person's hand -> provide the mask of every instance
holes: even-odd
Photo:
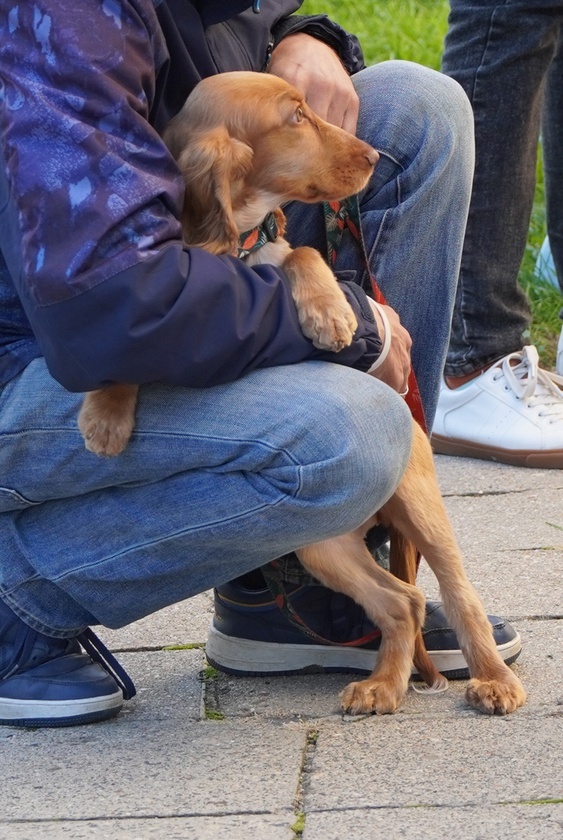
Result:
[[[284,38],[273,51],[267,71],[278,76],[294,86],[302,92],[307,103],[318,116],[330,123],[355,135],[359,108],[359,100],[352,82],[337,53],[325,43],[305,33],[295,33]]]
[[[389,324],[385,324],[378,307],[369,298],[381,337],[385,341],[385,335],[390,327],[391,342],[388,354],[383,363],[370,374],[386,383],[403,396],[408,389],[408,379],[411,367],[410,353],[412,342],[409,332],[402,326],[398,314],[389,306],[382,306]]]

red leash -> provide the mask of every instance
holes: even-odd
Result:
[[[325,202],[323,206],[324,210],[328,260],[331,267],[335,265],[337,255],[345,230],[349,230],[360,250],[362,255],[366,272],[370,280],[373,297],[376,302],[385,305],[386,301],[384,296],[370,270],[366,247],[362,231],[358,197],[354,196],[343,201]],[[412,415],[427,434],[427,427],[419,389],[415,374],[412,367],[408,379],[408,392],[404,398],[411,411]]]

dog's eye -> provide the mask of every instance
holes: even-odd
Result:
[[[303,121],[304,117],[304,115],[303,111],[299,106],[294,113],[294,117],[295,121],[299,123]]]

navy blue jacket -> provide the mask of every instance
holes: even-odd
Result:
[[[91,390],[107,382],[145,383],[154,381],[202,387],[233,380],[254,369],[312,359],[326,359],[367,370],[379,353],[381,343],[361,290],[344,289],[361,321],[352,345],[337,355],[319,351],[302,335],[286,279],[281,271],[266,265],[250,269],[234,257],[217,257],[183,244],[179,219],[183,196],[183,181],[159,135],[201,77],[233,69],[262,70],[273,44],[287,33],[303,28],[337,48],[351,73],[363,66],[357,42],[321,15],[306,19],[291,15],[300,4],[294,0],[262,0],[260,14],[253,13],[248,0],[103,0],[37,0],[32,4],[3,0],[0,34],[0,384],[8,381],[39,355],[43,355],[53,376],[71,391]]]

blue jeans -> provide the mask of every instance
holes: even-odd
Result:
[[[392,494],[405,470],[410,448],[410,418],[402,398],[376,379],[344,366],[313,362],[258,371],[234,383],[203,390],[152,385],[141,388],[134,435],[125,452],[116,459],[99,459],[86,451],[76,425],[82,395],[70,394],[51,378],[42,359],[36,359],[0,393],[0,595],[32,627],[53,636],[71,636],[92,623],[116,628],[244,573],[305,544],[343,532],[360,524]],[[359,132],[382,151],[382,159],[361,202],[367,243],[377,280],[414,335],[414,356],[428,414],[432,418],[446,348],[470,190],[473,159],[470,109],[460,88],[446,77],[408,63],[388,63],[365,71],[356,79],[363,103]],[[291,236],[315,245],[323,234],[318,207],[290,208]],[[360,279],[363,269],[358,250],[348,241],[340,253],[339,268]]]
[[[563,278],[563,0],[451,0],[451,11],[441,70],[462,84],[474,109],[476,157],[474,182],[446,367],[447,375],[464,375],[523,346],[523,334],[531,322],[530,305],[517,279],[526,244],[534,194],[538,137],[542,129],[548,227],[552,251],[560,282]]]

